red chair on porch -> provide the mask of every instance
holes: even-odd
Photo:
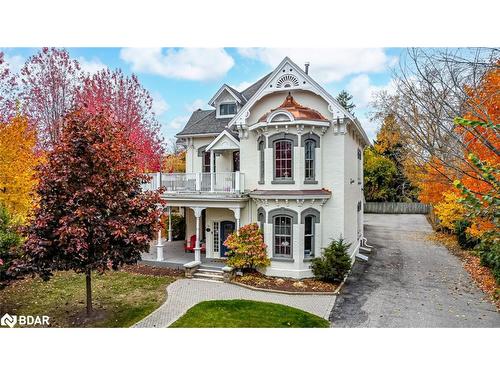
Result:
[[[185,252],[194,252],[195,247],[196,243],[196,235],[192,235],[189,240],[190,241],[186,241],[185,246]],[[206,248],[205,244],[201,244],[201,253],[205,253],[206,252]]]

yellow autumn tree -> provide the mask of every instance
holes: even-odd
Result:
[[[8,123],[0,124],[0,204],[4,205],[13,217],[15,221],[21,223],[25,222],[34,203],[33,193],[36,185],[35,168],[41,159],[37,154],[35,149],[36,141],[36,133],[29,125],[26,117],[18,115],[11,119]]]
[[[454,233],[455,229],[455,223],[458,221],[463,219],[466,212],[465,207],[458,200],[462,197],[455,191],[451,190],[443,193],[443,200],[434,206],[434,210],[436,215],[440,221],[439,224],[441,227],[449,230]]]

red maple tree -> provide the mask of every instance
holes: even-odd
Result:
[[[127,76],[119,69],[113,70],[105,69],[84,78],[82,88],[77,95],[78,104],[85,105],[90,113],[96,113],[105,110],[114,115],[115,120],[123,124],[124,128],[136,150],[135,159],[139,167],[144,171],[159,171],[160,159],[163,152],[162,141],[159,137],[160,125],[152,108],[153,100],[150,94],[140,83],[136,75]]]
[[[23,111],[38,129],[39,143],[42,148],[52,148],[59,138],[61,133],[61,128],[64,116],[74,107],[76,94],[81,84],[82,74],[78,61],[70,58],[69,54],[65,49],[49,48],[44,48],[28,58],[20,73],[20,98]]]
[[[69,113],[65,118],[59,142],[47,155],[47,162],[40,167],[38,193],[40,200],[32,222],[27,230],[28,238],[24,247],[24,255],[12,268],[12,272],[25,272],[38,275],[47,280],[58,270],[73,270],[86,275],[87,297],[87,314],[92,313],[91,272],[95,270],[102,272],[111,269],[115,270],[125,264],[133,264],[139,260],[141,252],[147,251],[157,226],[159,214],[156,205],[161,201],[158,193],[141,191],[141,182],[145,179],[134,161],[135,150],[125,130],[126,125],[117,121],[105,111],[90,113],[82,108]]]

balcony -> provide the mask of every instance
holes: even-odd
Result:
[[[143,190],[156,190],[161,186],[164,190],[164,194],[191,194],[196,193],[205,194],[234,194],[238,195],[244,191],[244,174],[237,172],[227,172],[205,173],[198,172],[190,173],[158,173],[147,174],[151,179],[142,185]]]

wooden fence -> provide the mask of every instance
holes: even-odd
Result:
[[[364,202],[364,213],[389,214],[428,214],[430,210],[430,205],[417,202],[406,203],[400,202]]]

